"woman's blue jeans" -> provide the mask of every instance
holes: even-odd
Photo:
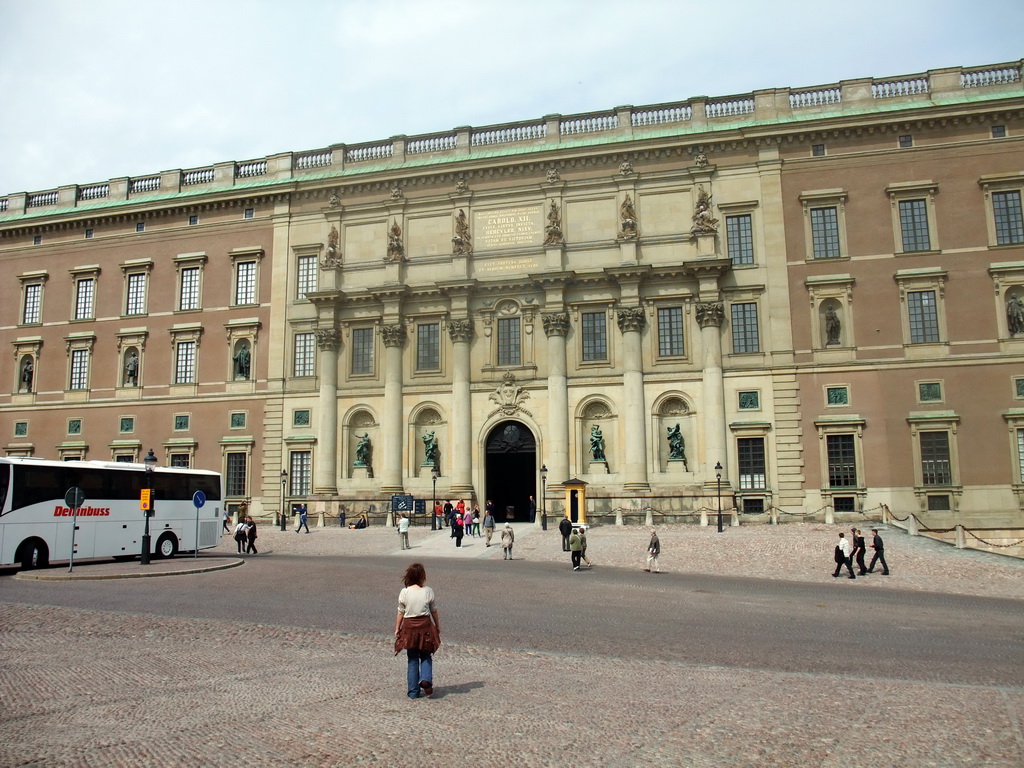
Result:
[[[418,649],[407,649],[408,664],[407,675],[408,698],[418,698],[421,694],[420,681],[427,681],[432,682],[432,655]]]

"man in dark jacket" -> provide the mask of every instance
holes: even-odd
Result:
[[[572,522],[566,517],[563,518],[559,524],[559,530],[562,536],[562,545],[563,551],[570,551],[569,546],[569,537],[573,529]]]
[[[859,529],[851,528],[853,548],[853,557],[858,567],[859,571],[858,575],[862,576],[866,574],[867,570],[864,560],[866,550],[865,545],[865,540]]]
[[[873,572],[876,561],[881,561],[882,569],[882,575],[889,575],[889,570],[884,555],[884,543],[881,536],[878,533],[877,529],[871,529],[873,534],[873,542],[872,547],[875,551],[867,571],[869,573]]]

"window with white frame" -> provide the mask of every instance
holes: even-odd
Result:
[[[289,452],[289,465],[290,469],[288,479],[290,496],[303,496],[311,493],[311,450],[294,450]]]
[[[416,324],[416,371],[435,371],[440,369],[440,322],[426,322]]]
[[[235,265],[235,276],[234,305],[248,305],[256,303],[256,281],[257,261],[237,261]]]
[[[178,311],[198,310],[200,306],[200,266],[188,266],[181,269],[179,273],[179,284]]]
[[[304,299],[308,293],[316,292],[318,286],[318,263],[316,255],[302,255],[297,258],[297,299]]]
[[[851,433],[841,433],[826,435],[826,448],[828,483],[828,488],[846,488],[858,486],[857,459],[855,441],[855,435]]]
[[[739,437],[737,441],[737,458],[739,474],[739,490],[762,490],[766,488],[766,466],[765,441],[763,437]]]
[[[606,361],[608,357],[607,330],[607,314],[603,311],[597,312],[585,312],[581,313],[580,329],[581,333],[581,348],[582,360],[585,362]]]
[[[753,239],[752,216],[749,212],[744,214],[726,215],[726,239],[728,255],[733,265],[754,264],[754,246]]]
[[[949,432],[945,430],[923,431],[919,432],[922,484],[926,486],[947,486],[952,484],[951,455],[950,451]]]
[[[497,325],[497,366],[516,366],[521,365],[522,356],[521,339],[521,318],[517,317],[498,318]]]
[[[148,274],[145,272],[131,272],[126,275],[126,284],[125,315],[130,316],[146,314],[146,309],[147,282]]]
[[[956,434],[960,418],[951,412],[919,412],[908,417],[911,434],[912,449],[916,466],[916,486],[920,488],[950,487],[958,484]],[[943,509],[950,509],[948,496],[944,499],[939,499],[943,506],[930,508]],[[933,502],[929,498],[929,506]]]
[[[24,325],[32,325],[41,323],[42,312],[43,287],[49,275],[44,271],[37,271],[22,274],[18,276],[21,286],[22,298],[20,322]]]
[[[243,451],[230,451],[225,454],[225,493],[227,497],[240,497],[245,498],[247,494],[247,483],[248,453]]]
[[[70,362],[69,390],[88,390],[89,384],[90,350],[85,348],[71,349]]]
[[[352,328],[351,370],[353,375],[371,375],[374,370],[374,328]]]
[[[846,192],[840,189],[806,191],[799,196],[803,207],[805,235],[808,259],[829,259],[844,258],[848,256],[845,225],[845,210]]]
[[[898,206],[903,252],[931,251],[931,244],[927,213],[927,202],[923,199],[900,200]]]
[[[196,342],[191,340],[177,342],[175,349],[175,384],[191,384],[196,382]]]
[[[1024,214],[1022,214],[1022,201],[1020,189],[992,193],[992,206],[994,219],[996,245],[1012,245],[1024,243]]]
[[[75,281],[75,297],[74,320],[80,320],[93,319],[95,316],[95,290],[96,282],[94,278],[90,277],[81,277]]]
[[[743,302],[731,304],[731,317],[732,345],[734,354],[755,353],[760,352],[757,307],[756,302]]]
[[[910,355],[910,347],[917,345],[931,345],[944,343],[946,336],[945,315],[943,302],[946,271],[934,268],[898,271],[894,277],[900,289],[900,298],[905,307],[902,316],[904,339]]]
[[[907,293],[907,303],[908,321],[910,333],[910,344],[935,343],[940,341],[936,293],[933,289],[923,291],[911,291]]]
[[[896,253],[917,253],[935,250],[939,248],[934,213],[934,199],[939,187],[929,180],[918,182],[903,182],[887,185],[886,192],[891,201],[895,240]]]
[[[682,306],[674,306],[672,307],[661,307],[657,309],[656,317],[658,341],[658,357],[679,357],[685,355],[684,331],[683,321],[684,317]]]
[[[171,467],[188,469],[191,465],[191,455],[188,453],[174,453],[172,452],[169,457],[169,463]]]
[[[315,355],[316,345],[314,332],[303,332],[294,335],[293,376],[298,377],[306,377],[313,376],[315,372]]]
[[[820,259],[838,258],[841,254],[837,208],[833,206],[812,208],[810,212],[813,258]]]

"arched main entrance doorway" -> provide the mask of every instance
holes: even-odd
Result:
[[[535,484],[536,474],[536,441],[531,431],[522,422],[504,421],[495,426],[488,435],[486,442],[486,498],[495,502],[495,521],[499,526],[506,521],[529,522],[529,496],[536,496]]]

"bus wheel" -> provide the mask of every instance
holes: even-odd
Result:
[[[40,568],[46,568],[48,565],[48,551],[45,543],[37,539],[29,539],[21,545],[19,561],[23,570],[30,570]]]
[[[170,533],[164,533],[158,540],[156,548],[156,556],[161,559],[170,558],[177,554],[178,548],[178,542],[176,537]]]

